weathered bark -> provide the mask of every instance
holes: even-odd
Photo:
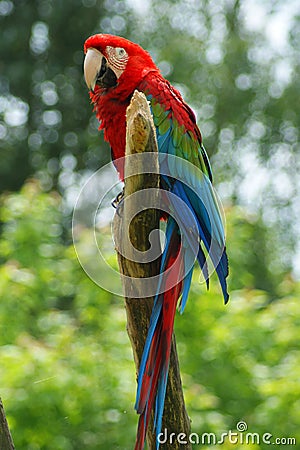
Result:
[[[6,418],[2,401],[0,398],[0,450],[15,450],[11,435]]]
[[[129,158],[125,165],[125,177],[124,200],[118,209],[114,226],[114,233],[117,250],[120,272],[127,277],[123,282],[125,294],[125,304],[127,316],[127,330],[131,342],[137,373],[140,363],[148,328],[153,302],[153,297],[144,297],[148,292],[143,291],[143,286],[139,286],[138,279],[153,277],[159,273],[160,261],[159,257],[149,262],[135,262],[132,248],[127,249],[128,243],[123,237],[128,228],[131,242],[134,248],[142,252],[150,249],[149,236],[152,231],[159,229],[159,209],[150,208],[138,213],[132,220],[132,211],[141,209],[141,204],[136,204],[139,200],[128,197],[142,189],[148,189],[152,198],[157,195],[155,189],[159,188],[159,175],[155,131],[149,106],[144,95],[136,91],[127,112],[126,156],[140,154],[144,152],[152,152],[151,167],[152,174],[142,173],[148,170],[141,161],[134,162]],[[185,433],[187,437],[190,432],[190,422],[185,407],[174,334],[173,336],[169,374],[165,404],[162,431],[166,428],[169,436],[174,432],[176,436],[180,433]],[[147,433],[147,441],[149,450],[156,450],[155,436],[153,432],[153,414]],[[177,442],[162,444],[159,448],[168,450],[181,449],[192,449],[191,444],[181,444]],[[152,234],[151,241],[153,249],[157,251],[160,247],[158,234]],[[142,165],[136,171],[138,164]],[[130,175],[134,172],[139,172],[138,174]]]

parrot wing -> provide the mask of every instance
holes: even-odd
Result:
[[[158,147],[160,154],[166,154],[165,160],[160,158],[162,170],[166,166],[166,171],[172,175],[172,181],[169,176],[162,175],[163,185],[186,203],[193,215],[198,225],[197,233],[210,257],[219,279],[226,304],[229,297],[227,291],[228,261],[225,246],[225,235],[220,210],[212,184],[212,173],[208,157],[203,145],[200,131],[197,126],[195,116],[192,110],[183,100],[179,91],[172,87],[168,81],[157,75],[151,74],[143,82],[141,86],[150,104],[157,135]],[[198,260],[206,281],[208,273],[204,273],[207,267],[203,259],[203,251],[200,246]],[[193,226],[187,222],[185,226],[186,231]]]

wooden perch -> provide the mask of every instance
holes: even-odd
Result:
[[[6,418],[2,401],[0,398],[0,450],[15,450],[11,435]]]
[[[133,211],[142,207],[135,204],[134,194],[141,190],[153,188],[150,195],[155,196],[155,189],[159,188],[159,171],[155,130],[148,102],[142,93],[136,91],[127,110],[126,158],[125,171],[124,206],[120,205],[116,215],[120,218],[114,222],[114,230],[115,242],[119,242],[118,259],[121,274],[128,277],[122,282],[125,289],[125,304],[127,316],[127,329],[133,351],[137,372],[139,367],[147,334],[154,296],[142,298],[149,291],[142,291],[143,287],[139,285],[139,278],[153,277],[159,273],[160,263],[160,258],[156,257],[152,262],[135,262],[137,258],[131,257],[135,250],[146,252],[150,249],[149,237],[151,232],[159,229],[159,210],[149,208],[140,212],[131,220]],[[183,433],[188,437],[190,433],[190,422],[185,407],[175,340],[175,336],[173,334],[168,382],[166,394],[162,430],[167,429],[168,435]],[[142,167],[144,163],[139,160],[133,164],[130,156],[140,154],[144,152],[152,152],[152,162],[151,160],[152,174],[147,173],[147,167]],[[148,450],[156,450],[155,434],[153,432],[153,413],[148,429],[147,436]],[[177,442],[161,444],[160,448],[169,450],[180,449],[192,449],[191,444],[181,444]],[[160,246],[158,233],[152,235],[151,245],[156,251]],[[129,235],[133,248],[124,238],[125,229],[129,229]],[[133,174],[137,168],[137,164],[139,174]],[[126,201],[129,197],[132,196],[132,201]]]

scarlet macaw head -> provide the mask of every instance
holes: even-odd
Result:
[[[98,90],[102,91],[110,89],[118,88],[119,93],[128,95],[136,86],[148,72],[157,69],[150,55],[138,45],[127,40],[121,37],[104,34],[97,34],[88,38],[84,45],[85,58],[84,63],[84,75],[87,86],[92,93],[97,93]]]

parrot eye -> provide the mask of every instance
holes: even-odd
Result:
[[[127,54],[124,48],[120,48],[118,47],[114,50],[116,50],[116,54],[117,58],[121,59],[125,57],[126,55],[127,57]]]

